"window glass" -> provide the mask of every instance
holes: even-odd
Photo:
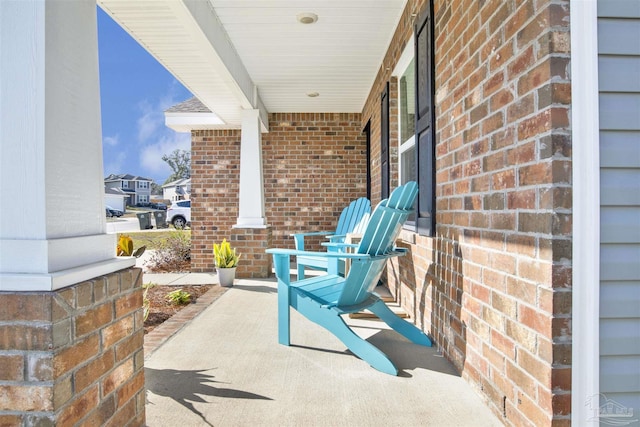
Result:
[[[416,147],[415,144],[415,60],[412,56],[410,61],[404,70],[399,80],[398,96],[399,112],[399,159],[400,163],[399,167],[400,179],[401,184],[405,184],[409,181],[417,181]],[[413,230],[415,229],[416,214],[414,213],[410,215],[405,224],[405,228]],[[413,47],[408,45],[407,50]]]
[[[400,135],[400,142],[403,143],[413,136],[415,132],[415,67],[414,63],[415,59],[412,59],[408,66],[400,78],[399,83],[399,93]]]
[[[409,181],[417,181],[416,154],[416,149],[415,144],[411,144],[411,146],[401,153],[401,162],[402,166],[401,171],[401,181],[403,184]]]

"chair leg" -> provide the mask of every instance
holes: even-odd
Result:
[[[371,311],[393,329],[414,343],[417,344],[430,347],[432,346],[432,342],[427,335],[414,325],[397,316],[383,301],[379,300],[367,309]]]
[[[289,346],[290,344],[290,288],[279,280],[278,285],[278,342],[283,345]]]
[[[382,372],[392,375],[397,375],[397,369],[384,353],[376,347],[353,332],[340,316],[335,312],[330,309],[321,308],[307,298],[297,298],[297,310],[310,320],[325,328],[332,333],[346,345],[348,349],[361,359],[368,363],[374,368]]]

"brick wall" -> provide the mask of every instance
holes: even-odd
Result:
[[[226,237],[229,241],[232,228],[236,223],[239,206],[239,188],[240,144],[241,134],[239,130],[203,130],[192,132],[192,175],[191,192],[192,226],[191,269],[196,272],[214,271],[213,244],[221,242]]]
[[[273,243],[275,247],[294,247],[293,239],[289,234],[302,231],[323,230],[334,230],[340,213],[352,200],[366,195],[366,142],[360,114],[333,113],[295,114],[278,113],[270,115],[270,133],[263,136],[263,151],[265,198],[268,221],[273,227]]]
[[[487,397],[493,410],[509,425],[569,425],[570,412],[571,342],[570,334],[571,286],[571,144],[568,118],[570,101],[568,1],[440,0],[434,1],[436,110],[436,237],[428,238],[404,231],[402,244],[412,253],[390,265],[388,277],[392,290],[470,382]],[[373,163],[379,140],[380,118],[379,97],[385,83],[391,81],[391,101],[398,96],[391,72],[411,35],[414,18],[427,2],[409,1],[362,113],[363,124],[371,119]],[[374,167],[373,184],[380,178]]]
[[[265,211],[267,222],[271,227],[271,247],[293,247],[292,232],[334,229],[340,212],[352,200],[366,195],[366,145],[360,114],[332,113],[276,113],[270,115],[270,132],[262,135]],[[238,209],[240,142],[241,134],[239,130],[210,130],[192,132],[192,271],[213,271],[212,244],[232,235],[238,236],[238,245],[247,235],[231,228],[236,224]],[[264,253],[264,247],[245,245],[246,251],[238,249],[246,259],[254,259]],[[238,274],[254,276],[254,272],[239,269]],[[320,249],[318,239],[310,243],[310,248]],[[246,268],[241,262],[240,268]]]
[[[143,335],[141,269],[128,269],[52,292],[0,292],[0,398],[0,426],[96,425],[117,427],[123,425],[144,426],[144,404]]]

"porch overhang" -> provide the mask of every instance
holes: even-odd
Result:
[[[230,41],[210,2],[193,0],[150,0],[143,2],[132,2],[124,0],[97,0],[97,4],[118,23],[186,87],[213,112],[204,116],[200,115],[188,117],[183,115],[175,119],[179,122],[229,128],[239,128],[242,120],[242,111],[248,109],[259,109],[263,126],[268,128],[268,115],[255,85]],[[182,124],[181,129],[189,127]]]
[[[241,129],[243,110],[258,110],[262,132],[268,131],[268,113],[286,112],[291,113],[361,113],[406,4],[408,0],[353,0],[306,2],[294,0],[263,0],[259,2],[242,2],[234,0],[146,0],[142,3],[123,0],[97,0],[97,4],[183,84],[207,108],[206,112],[197,111],[169,112],[166,116],[167,125],[177,131],[209,129]],[[302,23],[297,17],[307,12],[317,13],[318,21],[310,25]]]

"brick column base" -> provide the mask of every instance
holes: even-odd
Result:
[[[271,247],[272,243],[272,229],[270,225],[265,228],[233,228],[230,233],[230,237],[231,245],[242,255],[236,273],[237,278],[268,278],[271,274],[272,256],[265,253],[265,250]]]
[[[75,425],[142,426],[145,422],[144,368],[143,364],[142,271],[137,268],[131,268],[51,292],[0,292],[0,401],[0,426],[60,426]]]

